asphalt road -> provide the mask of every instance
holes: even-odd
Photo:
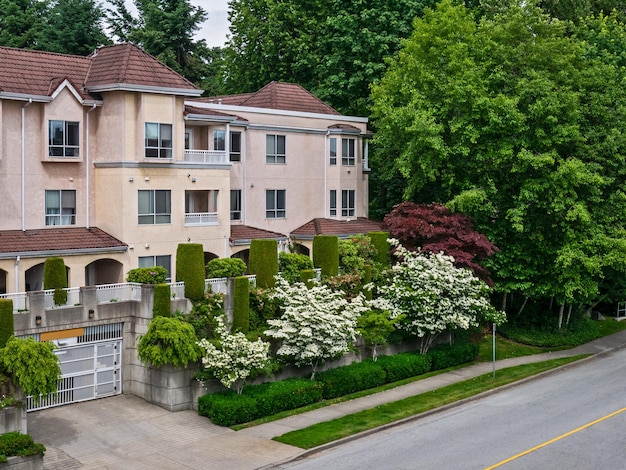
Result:
[[[616,470],[626,468],[626,349],[618,352],[512,388],[497,394],[409,423],[344,444],[295,462],[284,464],[279,468],[303,470],[314,469],[336,470],[496,469],[510,470],[529,469],[545,469]]]

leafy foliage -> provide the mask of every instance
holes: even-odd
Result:
[[[207,263],[206,268],[207,269],[209,278],[218,278],[242,276],[245,272],[247,267],[244,261],[239,258],[215,258]]]
[[[3,348],[6,344],[7,340],[14,335],[14,330],[13,303],[11,299],[0,299],[0,348]]]
[[[249,270],[251,273],[256,275],[257,286],[263,288],[274,287],[274,278],[278,273],[278,266],[277,241],[272,239],[256,239],[251,241],[250,247]]]
[[[363,277],[365,265],[372,265],[377,262],[377,249],[372,243],[370,237],[363,235],[355,235],[345,239],[339,239],[338,244],[339,263],[344,274],[351,274],[356,273]]]
[[[306,270],[313,269],[313,262],[309,256],[297,253],[291,253],[281,252],[279,255],[279,271],[281,272],[281,276],[290,283],[300,281],[300,275],[301,271]]]
[[[154,317],[161,316],[171,316],[171,299],[170,295],[171,289],[168,284],[158,284],[154,286],[154,294],[153,315]]]
[[[185,297],[193,301],[199,300],[204,296],[205,284],[205,277],[203,245],[198,243],[186,243],[178,245],[176,255],[176,281],[185,283]]]
[[[22,48],[34,48],[36,47],[44,16],[48,7],[48,3],[37,0],[0,0],[0,45],[4,46]]]
[[[224,312],[224,294],[207,294],[204,298],[199,301],[193,303],[192,311],[184,319],[192,325],[195,331],[197,338],[206,338],[211,339],[215,337],[215,332],[217,325],[217,318],[223,316]]]
[[[314,267],[320,268],[322,277],[336,276],[338,273],[339,258],[338,245],[338,237],[329,235],[315,235],[313,239],[313,259]]]
[[[141,361],[156,367],[160,367],[166,364],[170,364],[177,367],[186,367],[188,363],[199,360],[201,356],[201,351],[197,344],[197,340],[193,326],[178,317],[171,317],[157,316],[151,321],[146,334],[142,335],[137,346],[138,357]]]
[[[234,278],[233,283],[233,329],[239,332],[248,333],[250,326],[249,314],[250,304],[250,296],[249,292],[250,288],[250,283],[247,277],[243,276]]]
[[[396,329],[395,323],[404,320],[404,316],[402,313],[393,319],[388,311],[369,310],[361,315],[357,320],[357,330],[360,336],[364,339],[366,346],[372,347],[372,360],[377,361],[377,351],[379,346],[388,345],[390,336]]]
[[[144,284],[162,284],[166,282],[168,272],[163,266],[153,266],[155,267],[137,268],[129,270],[127,274],[127,282],[132,282]]]
[[[43,455],[46,450],[45,446],[42,444],[34,442],[33,438],[27,434],[21,434],[17,431],[0,435],[0,462],[7,462],[7,457],[16,456],[29,456],[39,454]]]
[[[68,288],[66,267],[63,259],[59,257],[52,257],[46,259],[44,263],[44,277],[43,281],[44,289],[54,289],[54,305],[65,305],[67,301],[67,291],[63,289]]]

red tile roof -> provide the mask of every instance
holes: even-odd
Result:
[[[231,225],[231,229],[230,242],[233,243],[247,244],[250,240],[257,239],[284,239],[288,238],[286,235],[254,227],[243,225]]]
[[[334,115],[340,115],[340,113],[330,106],[299,85],[291,83],[278,82],[273,81],[254,93],[235,95],[230,95],[207,98],[203,98],[199,101],[205,102],[246,107],[261,108]]]
[[[61,252],[70,253],[74,251],[82,252],[97,251],[124,251],[128,248],[126,244],[97,228],[71,227],[64,228],[52,228],[33,230],[16,230],[0,231],[0,257],[8,255],[16,255],[27,256],[35,253],[54,254],[54,252]]]
[[[365,234],[369,232],[381,231],[381,223],[365,218],[361,218],[341,220],[336,219],[316,218],[299,227],[291,232],[290,236],[297,239],[311,239],[315,235],[335,235],[341,237],[345,237],[358,234]]]
[[[170,90],[178,90],[190,95],[197,95],[202,92],[190,82],[133,44],[125,43],[100,48],[90,56],[86,57],[4,47],[0,47],[0,93],[13,93],[31,96],[51,96],[61,83],[67,79],[83,99],[99,99],[93,92],[103,89],[125,86],[132,89],[146,87]]]
[[[184,115],[194,114],[206,116],[215,116],[221,118],[234,118],[240,121],[247,121],[247,119],[242,118],[236,115],[222,112],[212,109],[200,108],[192,106],[186,105],[185,104]]]

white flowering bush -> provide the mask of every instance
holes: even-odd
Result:
[[[489,287],[468,269],[454,267],[453,258],[440,253],[427,255],[420,252],[411,252],[401,246],[397,240],[391,239],[390,244],[396,247],[395,255],[401,260],[387,272],[388,284],[376,286],[379,297],[372,302],[374,306],[390,312],[392,318],[405,315],[397,324],[398,328],[422,339],[420,349],[422,355],[427,352],[437,335],[447,330],[462,329],[466,330],[484,320],[501,324],[506,320],[504,312],[498,311],[490,304],[488,297]]]
[[[218,316],[217,320],[216,335],[218,339],[216,345],[204,338],[197,343],[204,351],[202,359],[203,366],[213,374],[225,387],[230,388],[241,394],[247,378],[253,373],[266,368],[269,363],[269,343],[264,342],[260,339],[253,341],[248,340],[244,334],[240,332],[231,335],[222,318]]]
[[[268,320],[270,329],[264,331],[266,335],[280,340],[280,346],[276,354],[298,366],[311,366],[313,379],[318,366],[326,360],[339,357],[350,350],[356,340],[356,324],[358,316],[369,309],[367,302],[361,294],[348,301],[341,292],[331,290],[328,286],[317,284],[308,289],[304,283],[289,284],[283,279],[277,276],[275,290],[272,296],[280,301],[282,313],[281,318]]]

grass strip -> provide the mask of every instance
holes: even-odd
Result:
[[[386,424],[437,408],[522,379],[563,365],[588,356],[581,355],[502,369],[497,372],[494,380],[492,373],[480,376],[418,395],[342,417],[334,420],[316,424],[307,428],[290,432],[273,439],[277,441],[304,449],[308,449]]]

